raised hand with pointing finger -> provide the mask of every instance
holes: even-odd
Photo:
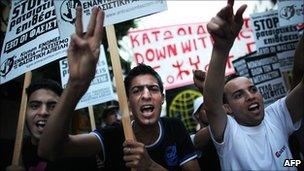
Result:
[[[210,22],[207,25],[208,32],[210,33],[214,40],[214,47],[219,48],[226,51],[228,50],[229,51],[232,46],[235,39],[242,27],[243,23],[243,18],[242,16],[244,12],[247,7],[247,5],[242,5],[237,11],[235,15],[233,14],[233,10],[234,0],[228,0],[228,2],[227,6],[223,8],[218,12],[216,16],[212,18]]]
[[[254,84],[251,79],[235,75],[224,81],[225,71],[228,54],[239,31],[242,25],[242,15],[247,5],[240,6],[235,15],[233,13],[233,0],[229,0],[227,6],[222,9],[211,21],[208,25],[208,30],[214,39],[214,46],[204,89],[204,103],[206,112],[210,126],[210,132],[220,158],[222,170],[285,170],[286,160],[292,158],[288,143],[288,136],[299,128],[298,122],[303,118],[304,108],[302,104],[304,104],[304,79],[302,75],[299,81],[292,91],[285,97],[279,99],[265,108],[264,107],[263,96],[259,90]],[[291,170],[297,170],[290,167]]]

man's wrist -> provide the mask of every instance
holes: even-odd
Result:
[[[213,47],[214,51],[224,54],[228,55],[230,51],[231,47],[229,46],[225,46],[225,47],[214,44]]]
[[[86,92],[89,86],[89,84],[87,83],[81,82],[77,82],[69,80],[67,84],[67,88],[66,86],[67,91],[71,93],[72,95],[81,96]]]

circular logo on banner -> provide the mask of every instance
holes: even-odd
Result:
[[[285,19],[288,20],[294,16],[295,14],[295,10],[294,5],[289,5],[291,6],[285,6],[285,7],[281,9],[280,13],[280,17]]]
[[[169,117],[173,117],[180,118],[183,122],[188,132],[195,132],[197,123],[193,120],[192,116],[193,108],[193,103],[196,98],[202,95],[201,94],[201,93],[197,91],[189,89],[187,90],[185,90],[175,96],[172,101],[169,107],[168,115]]]
[[[5,77],[11,70],[13,66],[14,62],[14,58],[15,56],[8,58],[2,63],[0,68],[1,68],[0,72],[0,76]]]
[[[60,15],[63,20],[72,24],[74,24],[76,19],[76,8],[77,6],[81,6],[81,4],[80,0],[64,0],[61,5],[60,8]]]

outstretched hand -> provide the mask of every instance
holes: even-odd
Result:
[[[223,50],[229,51],[232,46],[235,39],[242,27],[243,23],[243,18],[242,16],[244,12],[247,7],[247,5],[242,5],[237,11],[235,15],[233,13],[233,8],[234,0],[228,0],[227,6],[223,8],[217,13],[216,17],[213,17],[209,23],[207,25],[208,32],[210,33],[214,40],[214,47],[216,47]]]
[[[206,76],[206,72],[201,70],[196,70],[194,71],[193,72],[193,78],[194,84],[203,95],[203,93],[205,82]]]
[[[83,34],[82,15],[82,8],[77,6],[76,13],[76,33],[71,36],[71,40],[70,45],[68,49],[68,53],[69,75],[70,73],[69,80],[69,84],[73,84],[79,86],[81,86],[84,90],[88,87],[92,79],[94,78],[96,70],[96,65],[98,61],[100,51],[100,47],[102,39],[104,15],[103,11],[96,7],[93,8],[89,23],[87,28],[87,32]]]

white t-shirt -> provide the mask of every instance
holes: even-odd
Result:
[[[224,138],[222,143],[217,143],[214,139],[212,133],[211,134],[220,158],[221,166],[223,170],[296,170],[296,168],[283,167],[285,159],[292,159],[292,155],[288,146],[288,139],[289,135],[300,127],[300,122],[293,124],[289,112],[286,107],[285,98],[282,98],[266,108],[264,118],[260,125],[253,127],[240,126],[232,116],[228,116],[227,123],[224,134]]]

